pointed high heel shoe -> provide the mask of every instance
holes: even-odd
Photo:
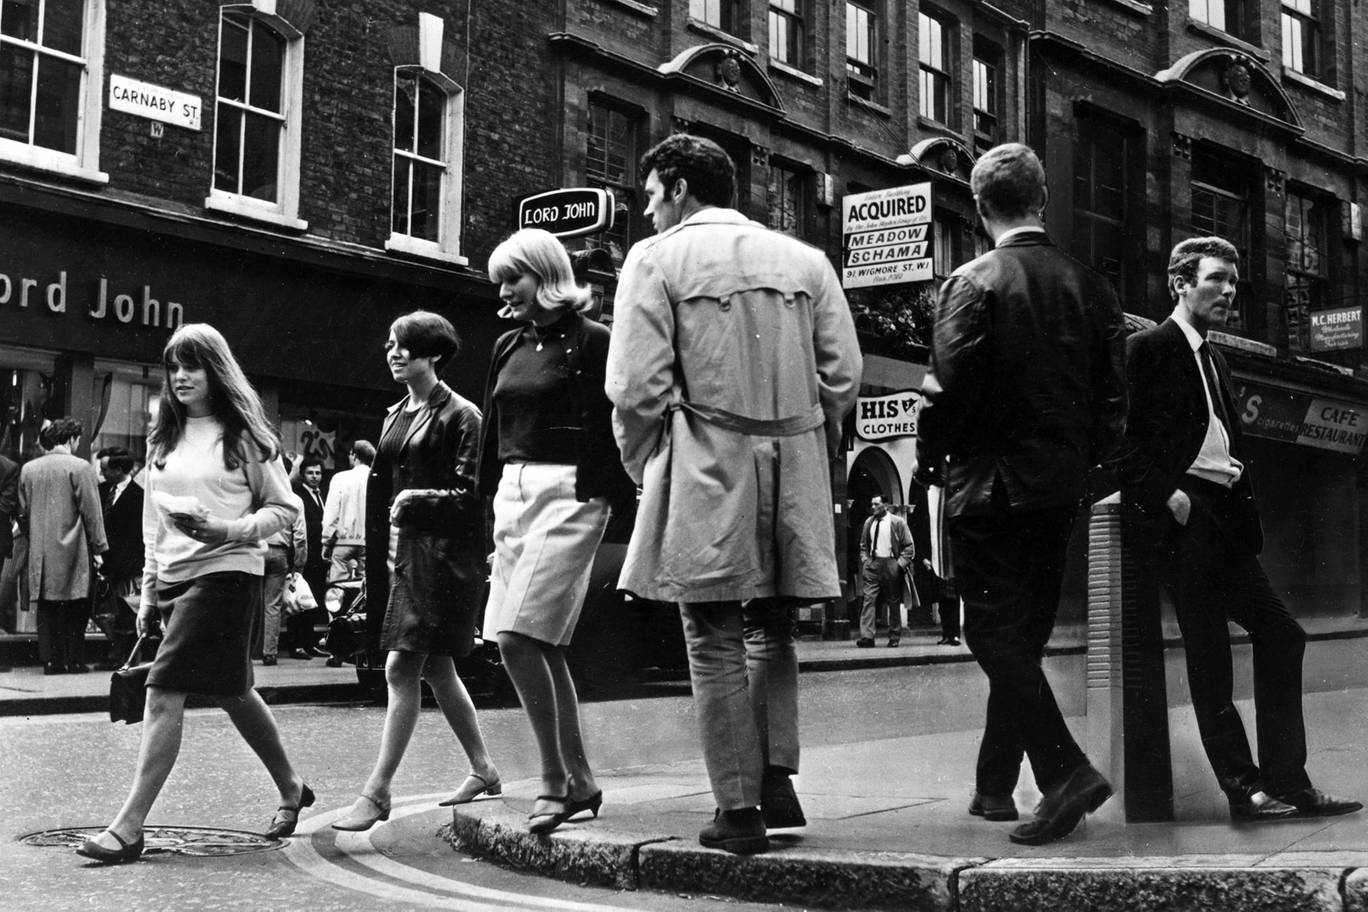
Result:
[[[333,829],[341,831],[351,831],[356,832],[369,830],[375,823],[389,820],[391,808],[388,803],[383,804],[371,796],[363,794],[359,797],[370,803],[375,808],[374,813],[366,813],[353,808],[353,812],[346,817],[332,824]]]
[[[569,814],[568,809],[569,802],[566,795],[539,795],[537,801],[561,803],[562,809],[558,812],[547,812],[537,813],[534,807],[534,812],[529,815],[528,831],[533,834],[540,835],[551,832],[568,818]]]
[[[439,806],[446,807],[469,803],[482,796],[495,797],[502,795],[501,779],[497,775],[491,780],[474,773],[470,773],[454,795],[440,802]]]
[[[77,854],[106,865],[122,864],[138,860],[144,851],[144,839],[141,832],[135,841],[130,843],[111,830],[106,830],[113,839],[119,843],[119,849],[109,849],[99,844],[92,838],[86,838],[76,850]]]
[[[598,818],[603,799],[603,793],[600,789],[585,797],[578,799],[568,798],[566,805],[566,816],[567,820],[584,811],[590,811],[594,818]]]
[[[315,801],[315,795],[307,784],[303,784],[299,801],[294,807],[283,805],[277,809],[265,834],[266,838],[282,839],[292,835],[296,828],[300,811],[313,805]]]

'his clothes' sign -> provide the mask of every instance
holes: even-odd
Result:
[[[879,397],[859,397],[856,407],[856,436],[867,441],[877,441],[917,435],[917,412],[921,397],[921,393],[913,389]]]

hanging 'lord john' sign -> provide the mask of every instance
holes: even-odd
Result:
[[[559,237],[574,237],[592,234],[612,228],[615,202],[612,191],[600,188],[569,188],[550,191],[521,199],[518,205],[518,228],[541,228]]]
[[[880,397],[859,397],[856,407],[856,436],[867,441],[877,441],[917,435],[917,410],[922,395],[914,389]]]
[[[844,248],[842,278],[842,288],[852,288],[900,284],[933,279],[930,230],[932,218],[931,183],[895,187],[845,196],[842,202]]]

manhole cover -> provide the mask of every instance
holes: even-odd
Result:
[[[192,856],[220,856],[241,855],[280,849],[286,842],[248,832],[208,827],[182,826],[154,826],[144,828],[145,855],[162,854],[176,854]],[[28,846],[72,848],[79,847],[84,839],[102,832],[103,827],[76,827],[42,831],[21,837],[20,842]]]

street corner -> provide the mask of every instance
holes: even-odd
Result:
[[[1062,909],[1085,907],[1098,912],[1149,912],[1157,908],[1181,912],[1209,912],[1214,909],[1248,912],[1284,912],[1290,908],[1310,912],[1339,912],[1346,908],[1340,891],[1344,868],[1313,866],[1298,867],[1256,866],[1258,859],[1227,856],[1177,858],[1103,858],[1005,859],[963,871],[959,879],[957,912],[1057,912]]]
[[[688,891],[722,895],[735,899],[793,903],[807,907],[830,908],[954,910],[955,884],[960,871],[986,861],[980,858],[956,858],[908,853],[835,851],[806,848],[781,836],[771,836],[771,852],[744,857],[682,841],[643,846],[639,855],[640,887],[660,891]]]
[[[515,808],[501,800],[479,802],[453,808],[451,824],[441,829],[440,836],[456,850],[507,864],[513,867],[573,882],[637,889],[639,885],[638,854],[647,848],[677,838],[667,834],[628,831],[606,827],[598,819],[565,823],[547,836],[528,833],[526,812]]]

